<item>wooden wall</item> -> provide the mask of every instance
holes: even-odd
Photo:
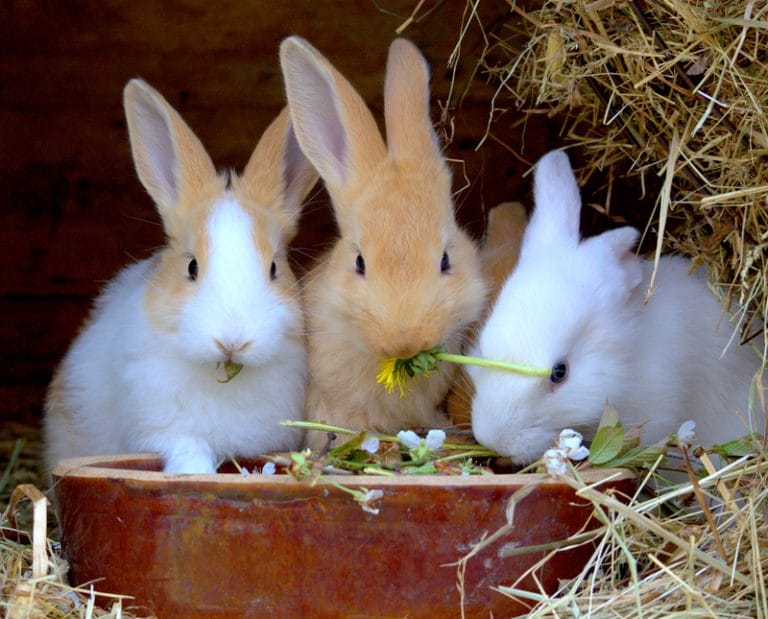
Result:
[[[294,32],[309,38],[351,79],[380,118],[382,75],[388,46],[396,30],[417,4],[416,0],[231,0],[216,2],[193,0],[60,1],[4,0],[0,3],[0,260],[0,418],[35,422],[39,418],[44,392],[54,366],[68,346],[100,286],[128,261],[146,256],[164,238],[152,204],[133,172],[121,102],[122,88],[131,77],[141,76],[162,92],[180,112],[203,141],[217,166],[242,168],[261,133],[284,102],[277,56],[279,40]],[[455,137],[448,154],[464,160],[472,189],[459,195],[459,217],[476,236],[481,232],[485,206],[524,195],[526,164],[492,141],[478,153],[473,149],[485,131],[490,91],[479,78],[457,108]],[[435,117],[446,100],[451,79],[445,63],[456,42],[466,8],[465,0],[425,0],[424,9],[435,9],[404,32],[422,48],[432,63]],[[307,211],[296,246],[298,256],[315,250],[334,234],[328,211],[320,202]],[[478,29],[472,27],[463,44],[457,87],[466,83],[482,44]],[[533,161],[552,139],[543,121],[528,126],[526,160]],[[505,142],[519,153],[523,139],[511,113]],[[484,2],[486,24],[507,8],[502,0]],[[462,165],[455,165],[457,188],[465,183]]]

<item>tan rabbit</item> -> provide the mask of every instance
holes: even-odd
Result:
[[[316,50],[302,38],[290,37],[282,43],[280,53],[290,112],[299,145],[325,181],[333,203],[340,234],[338,241],[310,275],[305,289],[310,377],[305,417],[357,429],[394,432],[408,426],[444,427],[449,421],[440,406],[450,386],[454,368],[447,363],[430,376],[412,379],[406,397],[388,393],[376,380],[379,364],[388,357],[406,358],[441,344],[458,353],[464,340],[467,326],[477,319],[484,304],[486,290],[475,245],[455,222],[450,173],[444,160],[429,115],[429,70],[423,57],[413,44],[400,38],[391,44],[386,72],[384,103],[388,144],[382,138],[373,115],[350,83]],[[325,436],[309,437],[315,447],[324,442]]]
[[[48,469],[62,458],[149,450],[162,456],[166,473],[214,473],[219,460],[232,455],[248,456],[300,446],[301,432],[281,426],[280,420],[301,418],[306,372],[303,318],[298,301],[297,285],[286,258],[286,244],[295,234],[302,200],[318,177],[296,143],[285,109],[265,131],[242,175],[218,174],[202,145],[177,112],[154,89],[141,80],[131,80],[123,93],[134,162],[140,179],[154,200],[168,237],[167,245],[145,260],[126,267],[108,285],[97,300],[89,320],[59,366],[48,393],[45,416],[45,450]],[[239,374],[224,385],[221,364],[229,361],[243,366]]]
[[[486,231],[480,251],[480,256],[483,272],[489,285],[488,307],[485,314],[490,313],[490,308],[503,285],[516,266],[527,222],[527,216],[525,208],[520,202],[503,202],[490,209],[488,213]]]

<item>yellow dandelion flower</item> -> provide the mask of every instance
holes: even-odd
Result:
[[[382,361],[379,365],[379,371],[377,375],[377,383],[383,384],[388,393],[392,394],[397,386],[399,390],[401,399],[406,395],[406,382],[409,378],[407,372],[398,358],[392,357]]]
[[[442,345],[432,349],[420,352],[412,357],[404,359],[392,357],[384,360],[378,365],[377,383],[384,385],[389,394],[393,394],[395,387],[399,389],[401,398],[406,395],[406,385],[408,380],[416,376],[429,376],[433,371],[437,371],[438,362],[443,361],[460,364],[467,364],[507,371],[534,377],[546,377],[551,375],[552,368],[545,368],[448,353]]]

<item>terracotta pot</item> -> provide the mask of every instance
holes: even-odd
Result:
[[[455,564],[484,536],[505,525],[507,500],[526,483],[539,486],[515,507],[513,531],[468,561],[464,582],[466,616],[507,616],[526,612],[526,607],[491,589],[511,582],[543,556],[541,552],[508,558],[498,556],[504,544],[535,545],[563,539],[598,522],[591,520],[592,504],[575,496],[569,486],[541,475],[445,476],[336,476],[323,478],[353,488],[382,489],[379,515],[365,512],[350,494],[321,482],[312,487],[286,475],[246,476],[235,474],[173,476],[160,473],[160,460],[147,454],[67,460],[53,471],[62,528],[64,554],[71,566],[70,579],[74,585],[94,581],[97,590],[135,596],[122,607],[137,606],[163,618],[278,617],[459,617],[461,612]],[[588,544],[557,553],[535,576],[547,590],[580,571],[593,550]],[[632,492],[636,481],[629,472],[621,472],[604,485],[624,494]],[[588,471],[585,479],[592,483],[617,471]],[[536,590],[533,578],[525,578],[523,586]]]

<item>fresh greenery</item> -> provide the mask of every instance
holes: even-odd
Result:
[[[494,451],[474,443],[454,443],[445,441],[445,433],[441,430],[430,430],[426,437],[421,437],[413,431],[400,432],[397,436],[377,433],[355,431],[315,422],[293,421],[283,421],[283,425],[308,430],[325,432],[337,436],[348,436],[346,440],[321,453],[308,451],[291,453],[290,473],[298,478],[308,478],[319,472],[358,473],[385,476],[404,474],[428,474],[461,475],[490,474],[490,468],[482,462],[498,456]]]
[[[225,373],[225,379],[218,379],[218,382],[224,384],[230,382],[233,378],[239,374],[243,367],[243,365],[229,360],[221,364],[217,364],[217,368],[218,366],[223,365]]]
[[[428,376],[437,369],[438,363],[442,361],[459,364],[472,365],[512,372],[535,377],[545,377],[551,375],[551,368],[545,368],[449,353],[442,345],[422,352],[409,358],[402,359],[393,357],[381,362],[377,376],[377,382],[383,385],[391,395],[397,387],[401,398],[407,394],[407,381],[417,376]]]
[[[640,432],[627,432],[620,421],[618,411],[610,405],[606,405],[599,425],[591,444],[589,459],[593,466],[603,468],[630,468],[649,469],[657,465],[660,458],[664,458],[667,448],[665,443],[659,443],[648,445],[640,445]]]

